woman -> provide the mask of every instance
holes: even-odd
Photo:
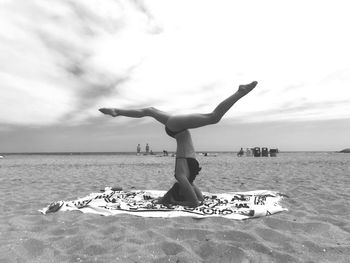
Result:
[[[201,168],[195,158],[195,153],[189,129],[196,128],[212,124],[218,123],[226,112],[240,99],[256,87],[257,82],[255,81],[246,85],[240,85],[238,91],[219,104],[212,113],[202,114],[172,115],[152,107],[133,110],[128,110],[116,108],[104,108],[98,109],[103,113],[113,117],[122,116],[135,118],[139,118],[148,116],[153,118],[165,125],[165,129],[168,135],[176,139],[177,145],[175,169],[175,177],[177,181],[161,200],[160,202],[166,204],[168,203],[194,207],[198,206],[203,200],[203,196],[198,187],[194,184],[194,180]]]

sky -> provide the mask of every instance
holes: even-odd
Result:
[[[255,80],[259,82],[255,90],[236,103],[218,124],[191,130],[196,151],[236,151],[242,148],[259,146],[289,151],[335,151],[350,147],[350,36],[348,32],[350,4],[345,0],[310,0],[306,1],[252,0],[243,1],[229,0],[103,0],[30,0],[22,1],[0,0],[0,153],[15,152],[102,152],[135,151],[139,142],[143,148],[147,142],[153,151],[175,151],[175,141],[164,133],[164,127],[151,118],[133,119],[122,117],[113,118],[101,114],[98,109],[102,107],[133,108],[155,107],[173,114],[204,113],[210,112],[223,100],[234,93],[240,84],[245,84]]]

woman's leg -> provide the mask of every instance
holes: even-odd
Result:
[[[129,109],[108,108],[101,108],[98,110],[105,114],[114,117],[120,116],[124,116],[133,118],[152,117],[158,121],[165,125],[168,120],[170,116],[168,113],[164,112],[152,107],[148,107],[150,108],[137,109],[127,110]]]
[[[240,85],[238,91],[223,101],[215,108],[213,112],[205,114],[197,114],[179,115],[171,116],[166,124],[169,129],[175,132],[187,129],[196,128],[212,124],[218,123],[227,111],[240,99],[254,89],[258,82],[255,81],[251,83],[246,85]]]

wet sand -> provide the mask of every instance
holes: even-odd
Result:
[[[349,191],[350,179],[350,155],[331,153],[284,153],[275,158],[239,158],[232,154],[221,154],[217,157],[198,157],[203,169],[196,182],[203,191],[212,192],[243,191],[262,189],[280,191],[290,196],[282,203],[290,211],[263,218],[241,221],[237,221],[220,218],[196,219],[184,217],[166,219],[160,218],[143,218],[127,215],[106,217],[76,212],[63,212],[42,215],[37,211],[53,201],[74,199],[102,189],[106,186],[121,186],[125,189],[151,189],[166,190],[173,182],[173,158],[165,157],[92,155],[84,156],[8,156],[1,160],[0,209],[0,262],[266,262],[350,262],[350,195]]]

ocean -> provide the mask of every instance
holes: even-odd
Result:
[[[174,182],[174,157],[163,157],[154,155],[138,156],[132,153],[84,153],[74,154],[66,153],[44,154],[1,154],[5,156],[0,161],[0,231],[0,262],[269,262],[350,262],[350,154],[330,152],[281,152],[275,157],[237,157],[236,153],[229,152],[219,153],[215,156],[197,156],[202,169],[195,182],[202,191],[216,193],[265,189],[282,192],[289,196],[282,203],[289,211],[267,217],[243,221],[236,221],[220,218],[211,218],[200,220],[189,218],[141,218],[128,215],[108,217],[74,212],[65,212],[43,215],[37,211],[53,201],[75,199],[100,190],[108,186],[118,186],[124,189],[141,189],[168,190]]]

